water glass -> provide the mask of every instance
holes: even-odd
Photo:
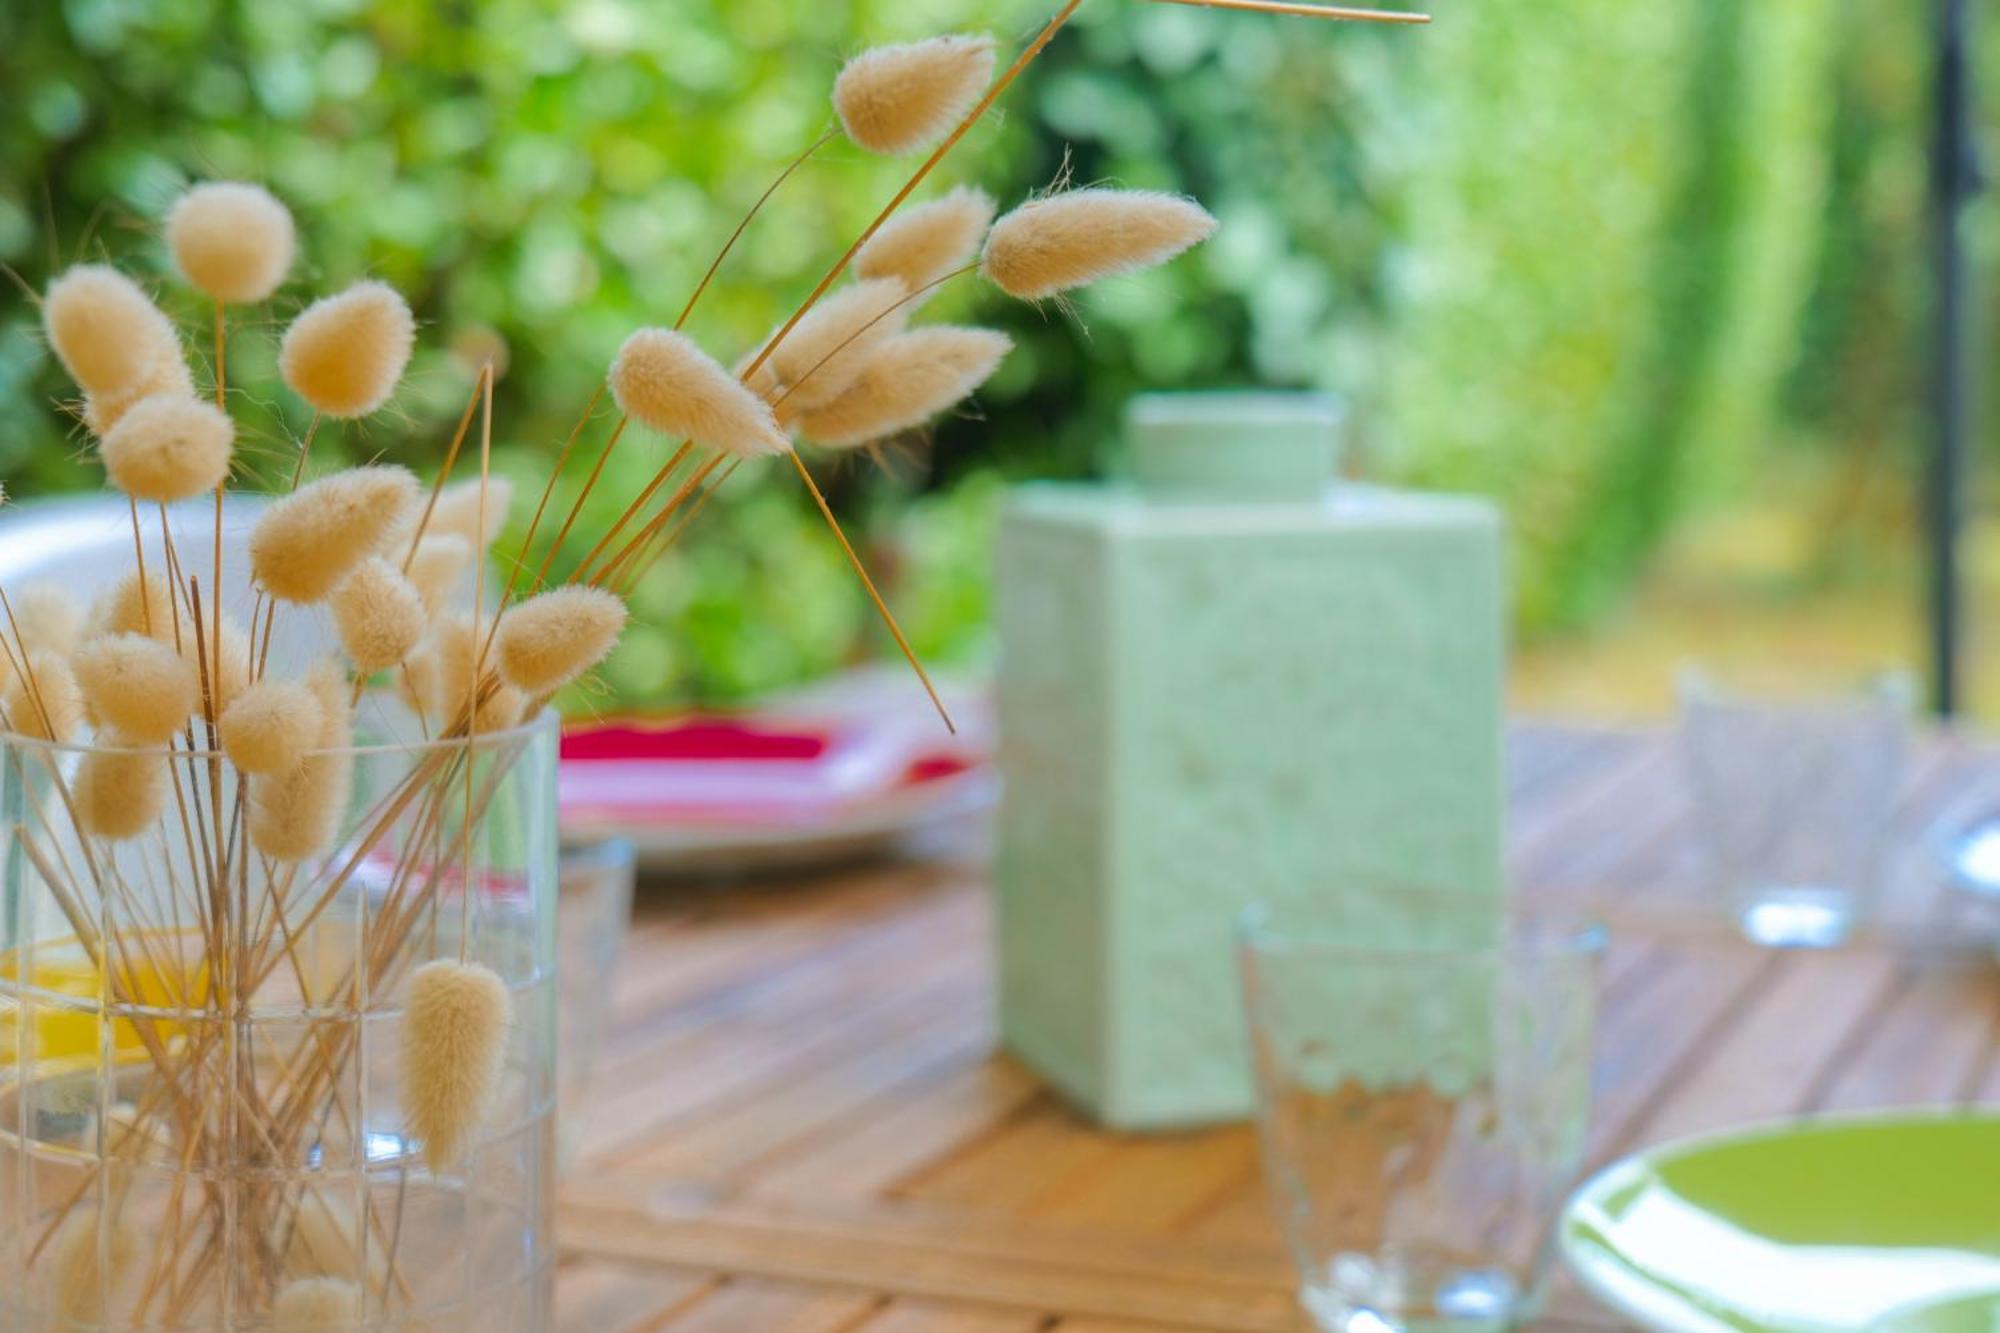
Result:
[[[1258,1117],[1268,1185],[1299,1276],[1301,1303],[1319,1328],[1330,1333],[1491,1333],[1516,1327],[1535,1313],[1548,1275],[1554,1222],[1586,1147],[1601,929],[1574,922],[1503,918],[1488,899],[1437,904],[1411,895],[1394,900],[1400,910],[1357,916],[1324,910],[1252,908],[1242,927],[1239,951],[1258,1088]]]
[[[1883,676],[1848,694],[1777,700],[1730,691],[1700,673],[1686,673],[1681,682],[1683,754],[1694,807],[1694,827],[1710,888],[1751,941],[1773,947],[1827,947],[1841,944],[1874,905],[1884,871],[1894,801],[1902,778],[1912,692],[1906,676]]]

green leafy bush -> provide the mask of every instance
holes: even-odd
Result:
[[[1762,483],[1777,449],[1862,475],[1908,458],[1918,345],[1923,51],[1920,17],[1890,0],[1700,0],[1452,5],[1423,33],[1216,13],[1124,0],[1096,0],[937,179],[978,181],[1006,202],[1060,178],[1191,191],[1225,222],[1211,246],[1161,271],[1091,291],[1072,316],[999,302],[970,284],[939,299],[939,313],[1001,322],[1020,347],[968,417],[873,467],[818,463],[841,511],[885,569],[918,643],[946,661],[979,652],[985,615],[985,536],[1007,479],[1087,475],[1105,465],[1123,402],[1139,389],[1260,383],[1334,388],[1355,404],[1355,467],[1383,476],[1500,496],[1513,521],[1522,612],[1529,626],[1584,624],[1614,605],[1681,514]],[[432,456],[446,440],[483,349],[503,345],[498,466],[534,487],[623,334],[641,322],[671,322],[721,240],[784,163],[830,122],[824,95],[841,60],[864,44],[971,26],[1017,39],[1047,14],[1026,0],[596,0],[413,4],[376,0],[53,0],[0,10],[0,80],[17,112],[0,122],[0,257],[37,286],[57,262],[100,251],[160,276],[149,226],[190,176],[254,176],[292,202],[305,228],[305,270],[230,349],[237,384],[267,384],[274,331],[310,294],[371,272],[407,291],[425,324],[425,349],[392,419],[338,436],[328,451]],[[607,672],[608,706],[739,697],[825,671],[880,646],[870,614],[795,481],[780,469],[744,469],[638,589],[639,624]],[[778,194],[693,321],[703,343],[728,358],[785,315],[909,170],[836,142]],[[17,495],[79,482],[90,464],[70,420],[43,405],[68,391],[39,345],[29,304],[0,288],[0,469]],[[611,460],[583,522],[607,523],[651,475],[666,449],[634,434]],[[303,423],[294,404],[244,401],[245,430],[265,467]],[[609,429],[601,418],[584,435],[587,460]]]

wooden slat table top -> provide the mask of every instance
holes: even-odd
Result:
[[[776,1333],[1151,1333],[1193,1329],[1280,1333],[1301,1329],[1247,1128],[1128,1138],[1095,1130],[995,1047],[983,838],[971,828],[936,858],[791,882],[642,891],[583,1152],[561,1191],[558,1307],[563,1330]],[[1903,800],[1899,858],[1877,927],[1850,948],[1818,954],[1757,951],[1724,930],[1697,890],[1675,757],[1667,734],[1522,724],[1509,739],[1513,875],[1527,898],[1589,901],[1614,929],[1603,988],[1594,1161],[1655,1141],[1764,1117],[1892,1105],[2000,1102],[2000,976],[1991,947],[2000,920],[1944,887],[1925,859],[1919,834],[1972,783],[2000,782],[2000,752],[1946,736],[1923,746]],[[1547,1328],[1614,1329],[1615,1321],[1559,1282]]]

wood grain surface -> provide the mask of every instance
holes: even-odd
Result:
[[[1146,1138],[1097,1131],[995,1047],[983,830],[969,827],[930,858],[782,882],[642,888],[581,1156],[561,1190],[558,1322],[574,1333],[1164,1333],[1189,1330],[1282,1333],[1302,1330],[1248,1129],[1238,1126]],[[1822,953],[1769,953],[1737,940],[1700,889],[1674,747],[1666,733],[1520,725],[1509,740],[1513,876],[1528,901],[1589,903],[1614,932],[1603,983],[1592,1160],[1600,1164],[1641,1145],[1735,1123],[1821,1110],[2000,1101],[2000,917],[1942,885],[1921,840],[1938,813],[1975,782],[2000,778],[2000,753],[1947,737],[1925,745],[1903,796],[1895,864],[1876,924],[1851,947]],[[1559,1279],[1543,1328],[1597,1330],[1620,1326]]]

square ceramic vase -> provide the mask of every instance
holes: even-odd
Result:
[[[1413,886],[1454,895],[1455,910],[1498,916],[1502,890],[1502,559],[1500,523],[1490,505],[1471,499],[1370,489],[1331,481],[1340,415],[1327,399],[1304,395],[1188,395],[1139,399],[1130,415],[1126,479],[1108,484],[1032,484],[1013,495],[999,537],[997,615],[1003,660],[999,700],[1004,791],[996,870],[1002,1034],[1010,1048],[1100,1121],[1123,1129],[1168,1128],[1242,1118],[1252,1108],[1251,1082],[1233,944],[1237,918],[1248,903],[1341,900],[1343,917]]]

